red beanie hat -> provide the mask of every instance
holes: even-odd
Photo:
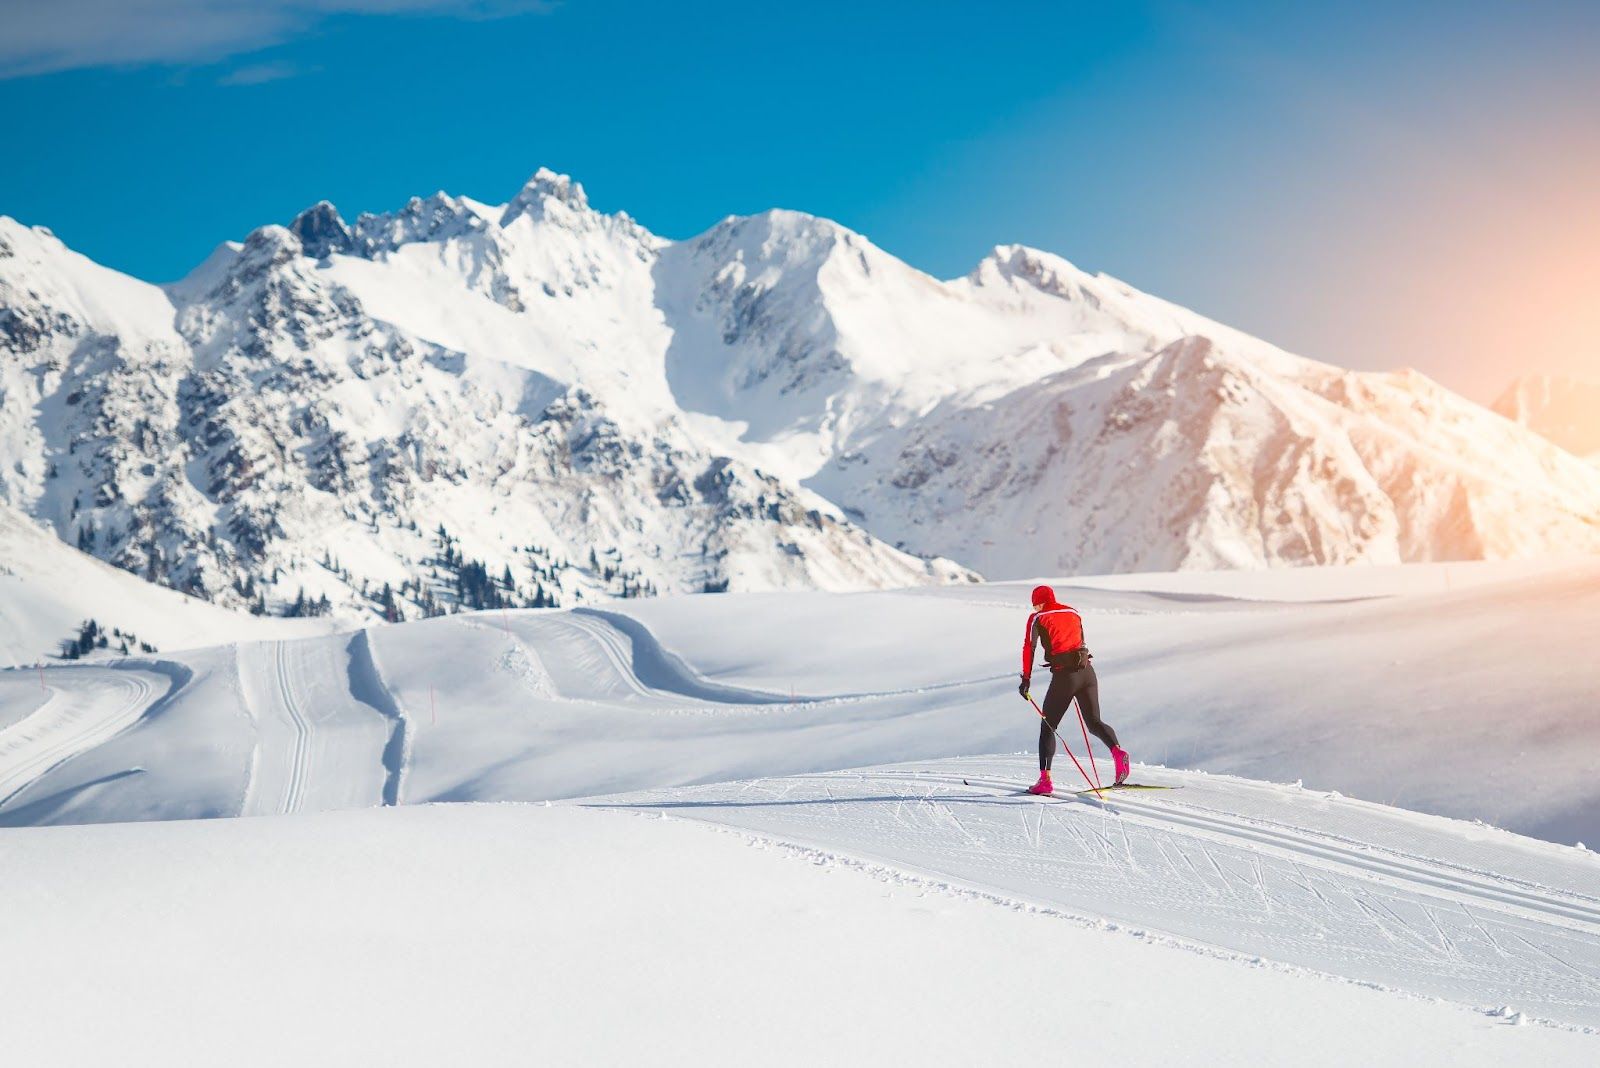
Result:
[[[1058,603],[1053,588],[1047,585],[1039,585],[1033,589],[1030,604],[1051,606]]]

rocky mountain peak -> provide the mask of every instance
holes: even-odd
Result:
[[[525,214],[543,218],[549,204],[556,204],[576,213],[587,213],[590,209],[583,187],[569,176],[541,166],[506,207],[500,220],[500,226],[507,226]]]
[[[315,259],[321,259],[333,253],[348,253],[353,247],[353,234],[331,202],[323,200],[301,212],[291,223],[289,229],[301,242],[305,254]]]
[[[489,225],[479,212],[464,199],[439,191],[428,197],[412,197],[399,211],[380,214],[362,213],[353,229],[353,243],[358,254],[368,257],[395,250],[409,243],[438,241],[483,231]]]
[[[975,283],[981,285],[1021,281],[1043,292],[1071,299],[1080,296],[1083,282],[1092,277],[1062,257],[1018,244],[996,246],[978,265],[968,277]]]

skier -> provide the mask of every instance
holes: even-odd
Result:
[[[1028,617],[1019,694],[1028,700],[1036,641],[1042,646],[1046,662],[1050,665],[1051,680],[1043,703],[1039,745],[1040,779],[1028,792],[1046,796],[1053,792],[1050,770],[1056,747],[1056,731],[1075,697],[1086,728],[1110,747],[1115,767],[1115,785],[1121,785],[1128,778],[1130,766],[1128,754],[1120,747],[1115,731],[1100,718],[1097,678],[1083,636],[1082,620],[1076,610],[1059,602],[1051,586],[1041,585],[1032,590],[1033,613]]]

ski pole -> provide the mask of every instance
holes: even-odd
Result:
[[[1096,783],[1092,782],[1057,729],[1053,726],[1050,728],[1066,753],[1078,769],[1086,784],[1090,789],[1096,791],[1097,797],[1103,800],[1100,796],[1100,789]],[[1030,694],[1027,699],[1041,719],[1049,727],[1049,721]]]
[[[1091,769],[1094,773],[1094,785],[1096,789],[1100,789],[1100,783],[1097,766],[1093,753],[1081,707],[1081,704],[1075,696],[1073,702],[1086,748],[1086,752],[1091,765]]]

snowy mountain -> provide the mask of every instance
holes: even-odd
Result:
[[[943,552],[996,576],[1083,569],[1096,572],[1508,558],[1595,551],[1600,527],[1594,471],[1416,374],[1358,374],[1280,355],[1265,361],[1245,348],[1192,334],[1149,355],[1111,353],[983,404],[942,404],[914,426],[837,460],[816,482],[872,531],[914,551]]]
[[[390,257],[402,304],[412,237],[442,234],[448,254],[482,254],[455,296],[532,326],[519,333],[490,318],[462,348],[450,348],[367,311],[358,292],[309,257],[295,231],[308,234],[318,250],[333,240],[311,217],[257,231],[241,246],[224,246],[191,276],[166,292],[103,269],[66,250],[50,234],[0,222],[0,291],[5,303],[6,379],[0,410],[10,469],[0,476],[0,493],[84,549],[137,574],[221,603],[279,612],[292,603],[311,613],[416,615],[451,597],[470,605],[541,604],[662,590],[903,585],[965,576],[956,565],[913,559],[869,537],[817,496],[704,446],[681,416],[636,396],[626,360],[604,360],[632,330],[588,340],[544,334],[537,318],[508,310],[522,298],[491,264],[513,257],[519,229],[543,225],[527,208],[485,238],[479,217],[455,202],[415,203],[392,219],[363,219],[350,237],[375,256]],[[550,273],[561,292],[586,283]],[[624,241],[638,237],[613,220],[605,225]],[[599,266],[562,261],[580,274]],[[465,288],[481,275],[485,296]]]
[[[626,216],[596,212],[571,179],[542,170],[504,206],[440,194],[348,224],[328,202],[219,248],[185,280],[160,289],[101,267],[68,250],[47,231],[0,218],[0,499],[50,524],[64,540],[131,572],[224,605],[272,613],[412,617],[455,606],[544,605],[659,591],[877,587],[1045,572],[1497,557],[1600,549],[1600,472],[1415,375],[1358,375],[1310,362],[1053,256],[1017,246],[998,248],[964,279],[936,281],[831,221],[783,210],[726,220],[693,240],[666,242]]]
[[[1534,430],[1574,454],[1600,465],[1600,385],[1568,378],[1540,375],[1519,379],[1494,403],[1493,410],[1522,425]]]

